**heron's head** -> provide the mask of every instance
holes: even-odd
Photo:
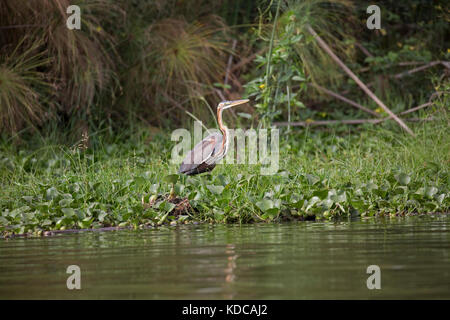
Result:
[[[243,104],[249,102],[249,100],[247,99],[243,99],[243,100],[225,101],[220,102],[218,106],[218,109],[224,110],[235,106]]]

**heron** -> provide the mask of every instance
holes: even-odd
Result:
[[[229,142],[229,132],[227,127],[222,123],[222,112],[227,109],[233,107],[249,102],[248,98],[243,100],[225,101],[220,102],[217,107],[217,120],[222,134],[218,133],[214,133],[208,136],[196,145],[186,156],[180,166],[179,173],[190,175],[195,175],[213,170],[217,163],[224,158],[228,150]]]

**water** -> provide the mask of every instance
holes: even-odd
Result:
[[[450,299],[450,216],[434,216],[403,219],[330,223],[306,222],[282,224],[232,225],[193,225],[161,230],[90,232],[42,238],[0,240],[0,299],[79,299],[277,299],[391,299],[395,298],[416,299]],[[369,290],[366,285],[368,265],[379,265],[381,272],[381,290]],[[81,290],[67,290],[67,267],[74,264],[81,268]]]

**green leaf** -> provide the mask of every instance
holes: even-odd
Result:
[[[183,184],[176,184],[174,188],[175,193],[178,195],[179,195],[184,191],[185,187]]]
[[[151,191],[149,192],[155,194],[157,193],[159,188],[159,184],[152,184],[150,187],[149,191]]]
[[[273,208],[269,208],[271,209],[266,210],[266,214],[271,218],[273,218],[277,216],[280,210],[279,208],[275,207]]]
[[[305,81],[305,78],[303,77],[301,77],[297,75],[298,76],[293,76],[292,79],[294,81]]]
[[[328,194],[328,190],[326,189],[321,189],[323,190],[318,190],[312,193],[314,194],[311,195],[319,197],[320,199],[324,199],[327,198]]]
[[[444,193],[440,194],[440,195],[436,197],[437,202],[441,205],[442,204],[445,197],[445,194]]]
[[[222,193],[224,189],[224,187],[219,185],[207,185],[208,190],[212,193],[218,195],[222,194]]]
[[[425,191],[425,195],[429,197],[430,198],[432,198],[438,191],[439,190],[435,187],[427,187]]]
[[[237,115],[243,118],[250,119],[252,118],[251,114],[239,112],[238,111]]]
[[[320,179],[319,178],[315,176],[310,174],[306,174],[305,177],[306,177],[309,184],[312,185],[313,185],[320,181]]]
[[[31,209],[30,208],[29,206],[22,206],[22,207],[12,210],[14,211],[9,212],[8,216],[15,217],[19,214],[21,214]]]
[[[365,185],[365,186],[367,190],[371,191],[377,189],[378,189],[378,185],[374,183],[371,181],[369,182]]]
[[[46,190],[46,198],[47,200],[51,200],[57,197],[59,193],[57,189],[54,187],[52,187]]]
[[[29,203],[31,203],[33,199],[33,196],[23,196],[22,199],[23,199]]]
[[[59,205],[62,207],[66,207],[70,206],[70,205],[73,200],[71,199],[63,199],[59,201]]]
[[[411,180],[410,176],[404,173],[400,173],[394,177],[396,178],[396,179],[398,183],[400,183],[402,185],[407,185],[409,184]]]
[[[266,212],[270,209],[274,208],[274,204],[272,200],[266,199],[264,199],[256,203],[256,205],[261,211]]]
[[[138,176],[140,177],[136,177],[134,180],[134,185],[135,183],[136,187],[140,187],[144,185],[145,185],[146,181],[146,179],[142,177]]]
[[[179,175],[177,174],[171,174],[173,175],[169,175],[165,176],[163,180],[168,183],[170,183],[174,184],[178,181],[179,177]]]
[[[167,212],[168,213],[170,213],[176,206],[175,204],[168,202],[165,201],[163,204],[163,210]],[[160,207],[161,209],[161,204]]]
[[[61,210],[64,214],[65,217],[70,218],[74,216],[75,214],[75,212],[73,208],[62,208]]]
[[[312,197],[307,203],[307,206],[305,210],[305,211],[309,211],[313,206],[319,202],[320,202],[320,199],[316,196]]]
[[[98,220],[101,222],[103,222],[106,216],[107,216],[107,212],[103,211],[101,211],[98,216]]]

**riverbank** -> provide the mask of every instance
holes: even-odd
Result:
[[[218,165],[211,174],[190,177],[180,176],[174,184],[175,198],[170,201],[168,197],[178,167],[170,162],[171,151],[176,142],[170,142],[170,132],[162,132],[151,135],[147,129],[122,137],[93,134],[91,145],[87,150],[57,142],[52,138],[35,137],[24,145],[3,141],[0,145],[0,182],[2,186],[0,228],[3,236],[26,233],[40,235],[52,230],[128,227],[134,228],[191,222],[242,223],[316,219],[327,220],[338,218],[422,214],[433,212],[450,212],[448,163],[450,148],[448,122],[444,119],[439,121],[419,123],[414,126],[416,138],[381,127],[366,127],[352,132],[336,128],[331,132],[312,131],[305,129],[288,135],[280,134],[280,160],[278,173],[262,177],[259,165]]]

